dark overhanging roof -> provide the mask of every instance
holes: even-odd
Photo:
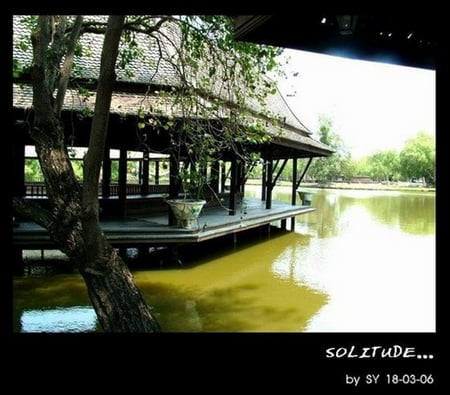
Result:
[[[282,47],[340,56],[363,60],[378,61],[412,67],[431,69],[436,69],[437,55],[438,30],[442,21],[438,16],[439,9],[429,13],[425,10],[411,14],[406,7],[403,13],[387,13],[375,15],[342,15],[335,13],[326,13],[305,11],[295,12],[279,15],[236,15],[232,16],[235,28],[235,39],[240,40]]]

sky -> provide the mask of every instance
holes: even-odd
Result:
[[[351,153],[353,159],[359,159],[380,150],[394,149],[400,152],[407,139],[415,136],[420,130],[435,135],[436,124],[435,113],[436,102],[435,83],[435,71],[376,62],[363,61],[290,49],[284,49],[283,57],[289,59],[288,63],[283,65],[287,77],[280,79],[278,87],[293,111],[303,124],[313,133],[313,137],[318,138],[317,132],[319,114],[324,114],[333,120],[332,131],[341,137],[346,147]]]

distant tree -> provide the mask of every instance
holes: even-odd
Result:
[[[293,163],[292,159],[288,159],[290,160],[287,160],[286,164],[280,176],[280,180],[285,181],[292,181],[293,167]]]
[[[342,162],[342,173],[344,177],[345,180],[350,180],[355,176],[357,175],[357,165],[356,163],[352,158],[350,153],[347,153],[344,158]]]
[[[370,174],[370,169],[369,158],[370,157],[366,156],[360,159],[356,160],[353,161],[353,162],[355,169],[354,177],[355,176],[369,176]]]
[[[111,181],[114,183],[118,183],[119,177],[119,162],[118,160],[115,160],[111,161]]]
[[[83,161],[81,160],[73,160],[72,158],[71,162],[74,172],[75,176],[79,182],[83,180]]]
[[[373,180],[382,181],[391,181],[399,179],[399,154],[394,150],[387,150],[385,151],[380,151],[373,154],[368,157],[369,173]]]
[[[322,114],[319,117],[319,132],[318,130],[319,139],[322,143],[326,144],[335,150],[334,154],[328,157],[323,157],[314,159],[308,171],[308,175],[317,180],[335,180],[339,177],[344,176],[347,171],[350,170],[351,156],[347,150],[341,137],[332,131],[333,123],[332,118]]]
[[[408,179],[415,178],[424,178],[427,184],[434,185],[435,181],[435,140],[433,136],[423,131],[419,131],[416,136],[408,140],[400,154],[400,166],[402,175]]]
[[[134,160],[132,161],[128,161],[127,164],[127,180],[133,181],[136,182],[139,180],[139,162]]]
[[[31,159],[31,158],[25,160],[25,180],[28,182],[42,182],[44,178],[40,167],[38,159]]]
[[[319,118],[319,132],[320,140],[321,142],[330,146],[335,146],[337,142],[338,136],[335,135],[332,131],[333,123],[332,119],[328,116],[320,113]]]

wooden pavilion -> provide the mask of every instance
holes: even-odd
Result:
[[[313,158],[332,155],[333,151],[327,146],[313,139],[308,131],[291,110],[279,92],[267,99],[267,106],[274,115],[274,119],[265,119],[268,132],[273,136],[267,144],[251,147],[263,157],[261,201],[243,200],[245,183],[248,175],[249,164],[243,163],[231,152],[222,153],[220,160],[211,162],[205,172],[214,172],[220,176],[209,179],[209,188],[212,192],[205,207],[197,229],[189,231],[175,227],[171,212],[164,198],[176,198],[180,191],[174,181],[177,168],[170,154],[170,131],[148,125],[142,130],[138,128],[138,110],[144,106],[153,110],[155,116],[176,118],[173,107],[160,92],[168,92],[176,84],[169,66],[163,65],[153,77],[149,85],[148,77],[154,71],[137,59],[131,66],[134,76],[119,74],[112,99],[108,133],[102,168],[99,193],[101,211],[100,216],[105,233],[112,244],[121,247],[192,243],[239,232],[247,229],[269,225],[274,221],[280,221],[286,229],[286,220],[290,218],[293,230],[295,216],[311,211],[311,207],[297,204],[297,190]],[[28,132],[26,120],[32,116],[32,90],[29,79],[25,75],[13,82],[12,116],[15,121],[13,128],[13,195],[46,204],[45,183],[26,183],[24,168],[33,144]],[[77,79],[78,89],[73,85],[68,91],[63,108],[66,136],[71,147],[88,147],[91,117],[76,115],[92,113],[95,101],[95,72],[98,68],[101,47],[98,36],[87,33],[83,37],[98,53],[85,61],[83,76]],[[20,253],[23,249],[52,248],[52,242],[44,229],[37,225],[19,218],[19,226],[14,227],[13,244]],[[293,160],[292,189],[292,200],[290,204],[272,201],[272,191],[289,158]],[[138,173],[137,178],[131,182],[127,176],[128,165],[132,162],[137,163]],[[14,35],[24,34],[19,19],[14,17]],[[117,179],[111,178],[114,165],[119,170]],[[14,50],[13,57],[31,56]],[[300,161],[304,162],[303,171],[298,170]],[[83,98],[79,94],[80,85],[84,90]],[[258,112],[252,109],[254,116],[258,116]]]

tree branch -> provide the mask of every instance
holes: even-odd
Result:
[[[177,20],[170,16],[161,16],[153,15],[143,18],[137,20],[125,23],[123,29],[140,33],[148,34],[148,35],[160,29],[163,24],[168,21]],[[82,24],[81,33],[103,34],[106,32],[107,24],[106,22],[101,22],[87,21]],[[144,25],[145,19],[155,19],[157,18],[161,18],[156,24],[152,26],[148,26]]]
[[[16,212],[25,217],[31,219],[35,222],[43,227],[48,230],[51,229],[54,224],[55,219],[53,215],[48,211],[36,203],[31,201],[16,197],[13,197],[13,208]]]
[[[100,73],[98,83],[94,115],[92,122],[89,145],[88,151],[85,158],[83,180],[83,191],[82,200],[84,213],[89,217],[92,216],[98,219],[98,199],[97,195],[100,170],[107,132],[109,115],[112,93],[116,79],[115,72],[115,66],[118,54],[118,49],[124,21],[124,15],[111,15],[108,20],[108,26],[105,35],[101,58]]]
[[[162,17],[155,25],[151,26],[146,26],[146,28],[141,28],[136,24],[131,22],[124,25],[124,30],[127,30],[145,34],[150,34],[156,31],[158,31],[163,24],[168,21],[172,19],[168,17]]]
[[[49,90],[49,85],[45,74],[46,64],[46,50],[50,41],[49,16],[39,16],[37,28],[31,36],[31,40],[33,44],[33,62],[31,68],[31,75],[33,86],[33,107],[38,115],[43,114],[43,119],[48,115],[48,111],[51,107],[51,94]]]
[[[78,39],[80,35],[83,16],[78,15],[76,19],[72,30],[70,36],[69,41],[67,45],[67,51],[65,59],[60,71],[60,77],[58,85],[58,90],[54,107],[55,114],[59,116],[61,112],[72,68],[76,44]]]
[[[58,77],[61,61],[66,51],[65,38],[65,32],[68,18],[67,16],[53,15],[51,17],[51,39],[50,46],[46,52],[47,59],[46,66],[46,73],[49,85],[50,91],[52,94],[57,85]]]

